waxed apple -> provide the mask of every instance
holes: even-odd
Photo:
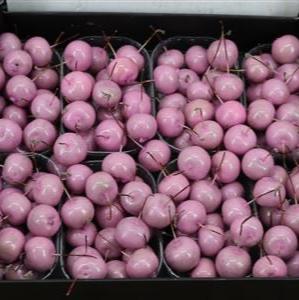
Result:
[[[294,255],[287,261],[287,272],[288,276],[293,277],[298,277],[299,275],[299,253],[297,250]]]
[[[171,268],[175,271],[180,272],[186,272],[190,271],[198,265],[201,254],[200,248],[194,240],[190,238],[185,236],[181,236],[174,239],[170,241],[167,245],[165,249],[165,257],[166,261]]]
[[[105,120],[103,121],[96,127],[95,132],[95,141],[100,150],[111,151],[119,151],[122,147],[126,145],[127,141],[127,139],[124,130],[124,125],[121,123],[111,119],[112,120]]]
[[[193,180],[200,180],[206,177],[210,170],[211,166],[211,160],[209,155],[203,148],[196,146],[191,146],[193,147],[188,147],[184,149],[179,153],[177,162],[178,168],[188,179]]]
[[[212,157],[212,171],[214,175],[216,178],[216,180],[222,183],[229,183],[235,181],[238,177],[240,173],[240,160],[233,152],[226,150],[223,151],[219,151],[215,153]]]
[[[239,54],[238,49],[235,43],[228,39],[222,38],[220,39],[215,41],[210,44],[207,50],[207,57],[210,65],[211,65],[218,70],[225,71],[227,71],[237,63],[238,56]]]
[[[299,88],[299,79],[298,64],[294,64],[285,64],[280,66],[276,71],[276,75],[275,77],[285,82],[290,92],[291,93],[295,93]]]
[[[287,34],[289,35],[284,35],[276,39],[272,44],[271,52],[273,57],[277,62],[282,64],[286,63],[290,63],[294,62],[299,55],[299,42],[297,37]]]
[[[59,77],[57,72],[49,67],[48,68],[36,69],[32,70],[31,77],[34,81],[37,88],[39,89],[54,90],[58,85],[59,81]]]
[[[73,71],[85,71],[91,66],[92,60],[92,48],[87,42],[79,40],[74,40],[68,44],[64,50],[63,54],[63,58],[68,68]]]
[[[273,171],[274,166],[274,162],[273,158],[270,153],[266,150],[260,148],[256,148],[250,150],[243,155],[241,166],[242,166],[242,170],[246,176],[253,180],[258,180],[266,176],[270,176]]]
[[[224,145],[226,149],[238,155],[243,155],[251,149],[255,147],[257,143],[257,138],[255,132],[249,127],[245,125],[241,124],[232,127],[227,130],[224,136]]]
[[[272,103],[266,100],[262,99],[259,99],[254,101],[250,104],[248,108],[247,121],[251,128],[258,130],[262,130],[267,128],[272,122],[274,118],[275,114],[275,109]]]
[[[86,245],[89,246],[93,245],[97,233],[97,229],[95,225],[93,223],[89,223],[78,229],[68,228],[66,232],[66,239],[67,243],[73,247],[84,246]]]
[[[191,185],[191,189],[189,199],[198,201],[202,204],[203,204],[205,208],[208,213],[213,212],[220,206],[222,195],[221,197],[221,192],[217,185],[211,181],[207,180],[199,180],[201,181],[196,181]]]
[[[109,260],[114,259],[120,257],[121,253],[121,248],[118,244],[115,238],[115,234],[116,230],[115,228],[109,228],[109,227],[101,230],[97,233],[94,244],[95,247],[102,256]]]
[[[262,83],[258,83],[260,84],[253,84],[248,87],[246,91],[247,98],[249,102],[253,102],[254,101],[262,98]]]
[[[86,196],[94,203],[98,205],[107,205],[112,204],[118,194],[118,188],[117,184],[115,180],[109,173],[105,172],[97,172],[90,175],[87,179],[85,189]]]
[[[24,43],[24,50],[26,50],[30,55],[32,59],[34,65],[38,66],[39,67],[43,67],[47,65],[51,62],[52,58],[53,52],[51,47],[46,39],[42,37],[37,36],[29,39]]]
[[[20,107],[27,107],[36,95],[37,91],[37,89],[34,83],[31,79],[24,75],[17,75],[12,77],[8,80],[8,81],[6,85],[6,93],[10,101],[14,103],[16,105]]]
[[[275,105],[280,105],[287,102],[290,93],[286,84],[286,83],[279,79],[274,78],[268,80],[263,83],[262,89],[262,93],[263,99],[265,99],[269,101]]]
[[[115,59],[111,60],[107,67],[108,74],[110,75],[111,80],[117,83],[118,84],[123,86],[131,84],[137,79],[139,73],[139,69],[137,64],[131,59],[126,57],[116,57]]]
[[[120,278],[127,278],[126,267],[126,263],[120,260],[111,260],[106,264],[107,266],[107,278],[115,279]]]
[[[64,224],[71,228],[75,229],[79,229],[86,225],[86,224],[90,223],[94,216],[95,212],[95,211],[94,207],[92,203],[88,198],[81,196],[76,196],[67,200],[63,205],[61,209],[61,217]]]
[[[160,229],[165,228],[173,222],[175,215],[176,211],[174,203],[169,196],[159,193],[154,193],[156,194],[149,195],[146,199],[143,207],[141,216],[143,221],[150,227]]]
[[[93,83],[90,78],[88,74],[83,72],[77,71],[73,71],[75,72],[71,72],[64,76],[61,82],[60,87],[61,92],[68,102],[79,101],[87,101],[90,96],[91,96],[93,85]]]
[[[37,236],[50,237],[54,236],[58,231],[61,225],[61,220],[59,215],[56,209],[51,206],[43,204],[41,204],[34,207],[29,213],[27,219],[27,226],[31,233]]]
[[[219,213],[209,213],[208,215],[207,213],[205,225],[211,225],[216,226],[224,230],[224,223],[222,217]]]
[[[285,259],[289,258],[294,255],[297,249],[298,243],[297,237],[293,230],[286,226],[282,225],[278,225],[271,228],[266,231],[263,240],[263,247],[266,253],[270,255],[274,255],[279,257]]]
[[[263,177],[255,183],[253,190],[253,195],[256,202],[257,203],[262,206],[269,207],[280,207],[283,203],[285,200],[286,193],[285,188],[281,183],[271,177]]]
[[[221,208],[221,210],[223,218],[224,223],[230,226],[237,218],[242,217],[246,218],[252,215],[250,207],[245,199],[244,199],[240,197],[235,197],[237,198],[231,198],[226,200],[223,204]]]
[[[126,271],[127,275],[131,278],[149,278],[156,277],[158,269],[159,264],[159,260],[154,251],[149,248],[142,248],[144,249],[139,249],[135,250],[129,258],[126,265]]]
[[[206,256],[211,257],[215,256],[223,247],[224,246],[225,238],[224,233],[222,229],[216,226],[212,225],[204,225],[199,229],[198,234],[198,243],[202,253],[202,255]]]
[[[25,242],[25,238],[23,233],[19,230],[15,228],[11,227],[6,227],[8,228],[1,229],[0,232],[0,257],[1,261],[5,262],[6,263],[11,263],[17,260],[19,256],[23,250]]]
[[[83,161],[86,158],[87,154],[87,148],[86,144],[82,138],[78,134],[72,133],[65,133],[61,135],[60,135],[56,141],[55,142],[53,149],[54,155],[56,160],[62,164],[67,166],[79,163]]]
[[[295,126],[299,126],[299,105],[293,102],[289,102],[284,104],[283,104],[277,109],[276,114],[277,119],[283,121],[287,121],[295,125]]]
[[[27,197],[19,193],[12,193],[2,198],[0,205],[0,209],[3,215],[8,217],[7,218],[8,222],[12,225],[16,226],[24,224],[32,206],[30,201],[29,201]]]
[[[243,63],[243,67],[245,70],[245,75],[247,79],[251,82],[256,83],[261,83],[263,82],[271,76],[271,71],[269,67],[265,63],[262,57],[257,55],[253,55],[255,56],[250,56],[246,57]]]
[[[90,130],[94,124],[96,120],[96,114],[95,110],[92,106],[91,104],[81,101],[76,101],[74,102],[69,104],[65,107],[63,112],[62,115],[62,122],[65,127],[71,131],[75,132],[86,131]]]
[[[246,120],[246,111],[243,105],[240,103],[236,101],[227,101],[219,106],[216,110],[215,116],[216,120],[222,127],[227,128],[240,124],[244,123]]]
[[[125,153],[120,152],[116,152],[108,155],[103,159],[102,164],[102,171],[109,173],[111,175],[118,181],[125,183],[133,180],[136,174],[136,164],[133,158],[129,155]]]
[[[170,65],[160,65],[155,68],[153,74],[154,78],[155,86],[159,92],[168,95],[173,93],[176,92],[179,86],[179,82],[178,73],[176,68]]]
[[[280,258],[276,256],[272,255],[267,255],[257,260],[253,266],[253,277],[268,277],[266,278],[273,277],[283,277],[287,276],[287,267],[284,261]]]
[[[173,200],[176,203],[183,202],[181,201],[186,200],[190,192],[190,184],[187,178],[182,174],[177,173],[179,172],[173,172],[173,173],[163,178],[158,185],[158,189],[159,193],[160,193],[170,196]]]
[[[18,124],[8,119],[2,118],[0,120],[0,150],[4,152],[9,152],[13,151],[21,144],[22,138],[22,130]]]
[[[214,149],[218,147],[222,142],[224,133],[222,127],[216,122],[212,120],[208,120],[197,123],[194,127],[191,134],[191,140],[194,145],[199,146],[207,150]]]
[[[107,273],[107,267],[105,262],[101,256],[94,257],[86,256],[80,256],[79,259],[74,262],[71,266],[69,271],[72,277],[76,279],[102,279],[106,277]]]
[[[236,100],[241,96],[244,90],[244,84],[242,80],[236,75],[235,74],[225,73],[226,74],[222,74],[215,79],[214,88],[215,92],[223,101],[227,101]]]
[[[54,143],[56,139],[58,134],[57,130],[54,125],[50,122],[44,119],[35,119],[28,124],[24,129],[23,133],[23,137],[24,143],[28,149],[33,152],[41,152],[46,150],[50,148]]]
[[[11,51],[21,49],[22,47],[22,43],[21,41],[16,34],[9,32],[5,32],[0,35],[0,59],[2,60],[5,56],[7,54]]]
[[[137,113],[133,115],[127,120],[126,126],[126,130],[129,137],[134,140],[140,143],[143,143],[151,139],[156,135],[157,129],[157,122],[155,118],[151,115],[142,113]]]
[[[138,249],[144,247],[148,242],[150,238],[150,230],[148,226],[140,219],[136,217],[126,217],[121,220],[116,226],[115,234],[115,238],[118,243],[121,247],[133,250]]]
[[[53,174],[46,174],[39,176],[36,180],[33,185],[32,192],[33,199],[38,203],[41,204],[45,204],[53,206],[55,206],[62,200],[62,196],[64,191],[64,187],[63,184],[58,176]]]
[[[198,265],[195,267],[191,274],[191,277],[194,278],[213,278],[217,277],[215,265],[212,259],[206,258],[200,258]]]
[[[45,93],[47,94],[42,94],[35,97],[31,103],[30,110],[34,117],[38,119],[44,119],[50,122],[55,122],[57,119],[60,113],[61,108],[60,101],[54,94],[50,93]]]
[[[229,183],[225,185],[221,188],[221,192],[223,201],[227,200],[228,199],[238,197],[242,197],[244,194],[244,188],[240,182],[236,181],[236,182]]]
[[[242,247],[252,247],[256,245],[262,240],[264,232],[262,223],[260,221],[257,217],[252,216],[250,217],[243,217],[237,218],[232,222],[230,227],[231,237],[234,243],[239,246]]]
[[[3,68],[8,75],[12,77],[18,75],[27,75],[31,72],[33,64],[31,56],[25,51],[23,50],[15,50],[10,52],[4,57],[3,64]]]
[[[107,52],[104,48],[95,46],[97,47],[91,47],[92,53],[91,61],[91,65],[89,69],[92,73],[96,73],[100,71],[106,67],[108,65],[109,61],[109,57]]]
[[[140,164],[141,164],[150,171],[153,172],[161,171],[162,168],[170,161],[171,153],[170,149],[167,143],[163,141],[159,140],[151,139],[153,140],[148,141],[140,151],[138,155],[138,160]]]
[[[288,177],[287,171],[281,166],[277,165],[273,165],[275,166],[272,168],[270,176],[281,183],[281,184],[285,185],[287,181]]]
[[[176,68],[180,68],[183,66],[184,62],[184,56],[182,52],[176,49],[170,49],[165,51],[161,54],[160,54],[157,61],[158,65],[168,65]]]
[[[101,80],[96,82],[93,88],[92,94],[92,98],[97,105],[104,108],[110,108],[110,109],[117,106],[118,105],[120,100],[121,100],[122,94],[121,88],[114,82],[110,80]]]
[[[182,133],[185,120],[184,114],[181,110],[174,108],[167,107],[162,109],[158,111],[156,118],[158,126],[158,129],[161,134],[166,137],[176,137]]]
[[[195,81],[187,86],[186,91],[187,98],[192,101],[198,99],[202,99],[210,101],[213,97],[213,92],[209,84],[206,83],[202,81]]]
[[[192,128],[198,123],[205,120],[209,120],[213,119],[214,113],[214,108],[212,104],[208,101],[199,99],[200,100],[194,100],[185,105],[184,111],[185,119],[187,124]]]
[[[216,257],[215,263],[217,272],[221,277],[232,278],[244,277],[249,273],[251,266],[251,259],[247,251],[241,248],[234,246],[227,246],[220,251]]]
[[[98,224],[101,228],[114,227],[116,227],[119,222],[125,217],[125,212],[121,205],[117,202],[113,203],[114,204],[103,206],[97,206],[96,208],[95,215],[95,219]]]
[[[206,70],[207,69],[209,64],[207,56],[207,50],[199,45],[196,45],[191,47],[186,51],[185,56],[185,61],[187,66],[194,71],[199,74],[203,74]]]
[[[24,265],[20,264],[20,262],[16,262],[18,263],[11,264],[7,266],[6,267],[5,274],[5,279],[8,280],[35,280],[39,278],[39,276],[38,272],[31,270],[30,270]]]
[[[125,211],[132,215],[137,216],[139,215],[142,209],[147,198],[151,193],[152,195],[152,190],[150,186],[143,182],[141,182],[134,180],[136,181],[131,181],[125,184],[122,189],[121,191],[120,202]]]
[[[189,85],[200,80],[197,74],[192,70],[183,68],[183,69],[178,70],[177,75],[178,73],[178,89],[182,94],[186,94],[187,88]]]
[[[27,267],[33,270],[40,272],[45,272],[50,270],[54,266],[56,259],[55,255],[56,249],[54,244],[51,239],[43,237],[31,237],[25,244],[24,249],[25,253],[25,257],[24,262]]]
[[[181,150],[189,146],[192,146],[193,144],[191,137],[191,132],[188,130],[184,130],[179,136],[174,139],[173,144],[175,147]],[[200,121],[199,125],[201,123]]]
[[[144,67],[145,59],[144,61],[144,56],[140,53],[142,49],[138,49],[132,45],[124,45],[117,49],[116,54],[117,57],[125,57],[130,59],[137,65],[139,70],[140,70]]]
[[[203,204],[198,201],[194,200],[187,200],[178,205],[178,206],[176,210],[177,217],[176,224],[176,228],[181,232],[187,234],[192,234],[196,232],[197,232],[201,225],[205,224],[207,216],[206,210]]]
[[[69,272],[74,263],[81,257],[90,257],[95,259],[100,257],[101,259],[101,256],[98,251],[94,248],[89,246],[83,245],[85,246],[79,246],[71,250],[68,255],[66,261],[66,266]]]
[[[296,234],[299,234],[299,205],[297,204],[292,204],[294,205],[290,205],[287,207],[282,215],[282,224],[287,226],[293,230]]]
[[[161,109],[165,107],[171,107],[181,109],[183,109],[187,103],[187,99],[182,94],[178,93],[172,93],[174,94],[167,95],[162,98],[159,102],[159,109]]]
[[[13,153],[6,157],[2,169],[2,177],[7,183],[12,184],[12,185],[25,183],[26,180],[32,175],[33,171],[33,164],[29,157],[23,154],[19,153]]]
[[[89,167],[82,164],[74,164],[76,165],[71,165],[66,171],[67,175],[66,180],[66,184],[67,186],[70,190],[72,194],[82,194],[85,190],[85,186],[87,178],[93,173],[91,169]]]

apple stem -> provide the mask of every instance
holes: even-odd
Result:
[[[299,66],[297,66],[295,70],[287,77],[285,79],[285,83],[288,84],[293,78],[293,77],[298,70],[299,70]]]
[[[188,188],[190,187],[190,184],[187,185],[179,191],[174,195],[171,197],[174,199]]]
[[[117,30],[113,30],[115,31],[109,36],[108,37],[104,31],[102,31],[103,38],[104,36],[105,43],[103,47],[105,50],[107,47],[108,46],[110,48],[114,56],[115,57],[116,57],[116,53],[110,42],[115,35],[116,35],[118,31]]]
[[[66,292],[65,296],[70,296],[73,291],[78,280],[79,279],[74,278],[76,279],[73,279],[68,288]]]
[[[252,218],[252,216],[248,216],[250,217],[245,218],[241,223],[239,235],[241,236],[243,232],[243,227],[244,225],[248,220]]]
[[[50,46],[50,48],[55,48],[57,46],[62,44],[75,38],[79,36],[81,34],[77,33],[67,38],[62,41],[57,42]]]
[[[154,31],[150,36],[143,44],[138,50],[138,52],[141,52],[148,44],[153,38],[154,36],[158,36],[158,34],[163,34],[164,36],[165,32],[165,31],[161,29],[154,29]]]

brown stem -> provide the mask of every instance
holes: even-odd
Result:
[[[148,44],[153,38],[154,36],[158,36],[158,34],[163,34],[164,36],[165,32],[165,31],[161,29],[155,29],[153,33],[150,36],[143,44],[138,50],[138,52],[141,52]]]
[[[74,279],[70,284],[66,292],[65,296],[70,296],[72,293],[78,280],[79,279]]]
[[[299,64],[296,69],[291,73],[293,74],[288,75],[290,76],[285,78],[286,80],[285,79],[287,85],[292,79],[295,74],[299,69]]]
[[[188,188],[190,187],[190,183],[187,185],[182,189],[174,195],[171,197],[174,199]]]
[[[252,216],[248,216],[250,217],[245,218],[241,223],[239,235],[241,236],[243,231],[243,227],[246,222],[250,219],[252,218]]]
[[[67,38],[62,41],[61,41],[50,46],[50,48],[55,48],[57,46],[62,44],[75,38],[79,36],[80,34],[78,33],[74,35]]]

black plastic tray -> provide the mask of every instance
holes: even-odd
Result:
[[[188,273],[179,273],[173,270],[169,265],[166,260],[164,256],[164,250],[167,245],[171,240],[172,232],[170,228],[166,228],[166,230],[161,233],[162,242],[163,248],[163,262],[166,270],[170,277],[178,279],[185,278],[189,277]],[[250,201],[253,197],[251,192],[253,186],[253,182],[249,181],[245,182],[244,181],[241,174],[239,181],[241,181],[243,185],[245,192],[246,196],[243,198],[247,200],[245,201]],[[170,161],[165,168],[170,174],[173,172],[177,171],[177,159],[173,159],[175,160]],[[261,250],[256,246],[250,250],[250,256],[255,259],[252,261],[252,265],[256,258],[261,257]],[[250,205],[252,211],[252,215],[257,216],[258,212],[256,203],[252,202]],[[157,186],[165,176],[164,172],[160,172],[157,179]],[[250,275],[248,275],[245,279],[250,278]],[[214,278],[210,280],[214,280],[219,278]],[[219,211],[219,207],[216,211]]]
[[[163,249],[162,240],[159,232],[154,232],[152,237],[150,241],[150,244],[153,248],[159,259],[159,266],[157,272],[157,277],[161,277],[161,273],[163,261]],[[70,279],[70,276],[67,271],[65,265],[65,261],[66,257],[64,255],[70,250],[64,238],[64,229],[62,232],[60,239],[60,250],[63,255],[60,258],[60,264],[61,270],[65,277],[66,278]],[[156,184],[154,178],[149,171],[139,164],[137,164],[137,170],[136,174],[142,178],[152,189],[155,194],[156,191]],[[100,170],[102,161],[100,160],[90,160],[82,163],[91,168],[95,172]]]
[[[122,36],[113,36],[108,38],[115,50],[119,48],[124,45],[132,45],[138,49],[142,47],[140,43],[130,38]],[[151,77],[151,61],[147,50],[144,48],[140,51],[144,58],[145,63],[144,67],[139,76],[139,79],[144,80],[149,80]],[[106,43],[106,39],[104,36],[96,35],[94,36],[88,36],[76,37],[76,39],[84,40],[92,46],[99,46],[103,47]],[[97,159],[102,158],[112,152],[108,151],[98,150],[88,151],[88,159]],[[123,152],[133,155],[138,151],[135,144],[131,143],[131,147],[124,147]],[[151,99],[153,98],[153,84],[150,82],[145,85],[146,94],[148,94]],[[60,80],[69,72],[68,68],[64,65],[62,65],[61,70],[61,75]],[[63,108],[67,104],[64,99],[60,92],[60,97]],[[152,114],[155,115],[155,103],[156,102],[152,101]],[[61,121],[61,133],[67,132]],[[63,48],[60,48],[61,57],[62,59]]]
[[[38,170],[42,172],[47,172],[47,165],[49,161],[54,164],[48,157],[42,154],[35,154],[30,156],[34,167],[38,167]],[[39,274],[40,277],[36,280],[45,280],[51,278],[55,278],[59,277],[60,268],[59,261],[59,257],[57,256],[54,264],[52,268],[47,272]],[[52,238],[56,248],[56,253],[59,254],[61,253],[60,242],[61,237],[62,233],[62,228],[60,228],[56,235]],[[6,154],[0,153],[0,160],[1,164],[2,164],[7,156]],[[57,207],[57,210],[59,210],[59,203]]]
[[[162,41],[156,46],[152,52],[151,56],[152,66],[152,73],[157,64],[157,61],[160,55],[167,49],[176,49],[181,50],[184,54],[188,49],[189,47],[197,45],[201,46],[206,49],[208,48],[210,44],[218,38],[219,34],[213,37],[209,36],[174,36]],[[175,146],[173,142],[174,142],[174,138],[165,138],[162,134],[158,133],[159,138],[167,143],[174,153],[180,152],[180,149]],[[158,112],[159,100],[163,95],[159,93],[153,83],[154,96],[156,107],[156,112]],[[238,69],[243,57],[242,53],[240,51],[239,55],[238,60],[234,69]],[[243,105],[246,105],[246,96],[244,91],[241,96],[239,100]],[[244,83],[245,87],[245,83],[243,74],[238,72],[236,75],[239,76]]]

